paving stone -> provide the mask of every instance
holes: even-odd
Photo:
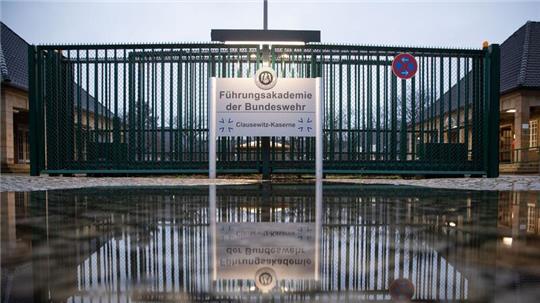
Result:
[[[457,189],[470,190],[495,190],[499,191],[518,190],[523,191],[540,190],[540,176],[534,175],[504,175],[497,178],[446,178],[424,179],[365,179],[336,179],[326,180],[329,182],[342,182],[360,184],[376,184],[399,185],[404,185],[425,187],[434,188]]]
[[[217,179],[215,180],[205,179],[166,177],[55,177],[43,176],[35,177],[24,175],[3,174],[1,177],[0,191],[32,191],[41,190],[64,189],[95,187],[135,187],[139,186],[143,187],[152,186],[184,186],[207,185],[215,184],[218,185],[230,185],[255,183],[259,180],[249,179]]]
[[[201,178],[183,178],[167,176],[161,177],[54,177],[44,176],[34,177],[26,175],[10,174],[2,174],[0,185],[0,191],[26,191],[81,188],[90,187],[119,187],[148,186],[190,186],[215,184],[220,185],[233,185],[257,183],[261,181],[256,179],[219,179],[213,180]],[[453,189],[476,190],[518,190],[522,191],[533,190],[540,190],[540,176],[524,175],[504,175],[497,178],[447,178],[425,179],[395,179],[373,178],[341,179],[325,179],[326,182],[338,182],[360,184],[379,184]]]

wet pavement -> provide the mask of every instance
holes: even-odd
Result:
[[[540,191],[496,191],[431,189],[408,186],[328,183],[322,184],[252,184],[230,185],[93,188],[1,193],[1,302],[342,302],[540,302]]]
[[[193,177],[188,178],[173,176],[130,177],[89,177],[81,176],[65,177],[49,176],[45,175],[41,176],[34,176],[15,174],[5,174],[0,177],[0,191],[12,191],[16,192],[61,189],[70,189],[96,187],[117,187],[121,186],[142,187],[184,186],[207,185],[227,185],[242,184],[259,183],[258,179],[241,179],[237,178],[231,179],[217,179],[213,180],[206,177],[193,178]]]
[[[225,175],[220,179],[210,180],[203,176],[198,178],[188,177],[163,176],[143,177],[53,177],[45,176],[34,177],[26,175],[10,174],[2,174],[0,185],[0,191],[26,191],[60,189],[95,187],[140,186],[179,186],[208,185],[212,184],[223,185],[260,183],[260,179],[248,178],[231,178]],[[530,190],[540,190],[540,175],[503,175],[497,178],[437,178],[415,179],[387,178],[371,178],[365,177],[345,178],[337,176],[332,176],[324,181],[330,182],[362,184],[374,184],[416,186],[435,188],[476,190],[511,190],[515,191]]]

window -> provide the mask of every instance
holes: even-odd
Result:
[[[535,206],[536,205],[528,205],[527,214],[527,232],[531,233],[535,233],[537,228],[537,222],[539,222],[538,212]]]
[[[456,128],[451,130],[450,131],[449,143],[459,143],[459,129]]]
[[[27,128],[19,128],[16,133],[16,137],[15,139],[16,147],[15,145],[17,156],[17,163],[29,163],[29,132]]]
[[[529,146],[530,148],[537,147],[538,145],[538,120],[531,120],[529,121],[530,129],[530,135]]]

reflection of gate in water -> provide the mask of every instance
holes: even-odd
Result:
[[[408,278],[416,287],[415,298],[421,300],[462,300],[475,293],[473,272],[463,270],[468,266],[468,253],[476,252],[488,238],[477,233],[476,229],[448,229],[448,222],[476,222],[490,204],[480,203],[487,193],[448,191],[455,199],[445,201],[449,208],[458,209],[447,214],[433,211],[429,206],[440,198],[441,192],[432,193],[415,189],[392,190],[387,187],[375,187],[353,190],[336,185],[325,186],[321,217],[322,223],[320,242],[320,281],[291,279],[279,281],[278,288],[286,298],[293,300],[308,299],[314,293],[324,297],[348,296],[353,299],[389,300],[388,290],[390,282],[400,277]],[[63,292],[54,291],[57,276],[71,277],[73,285],[78,285],[77,295],[96,294],[95,289],[106,289],[119,292],[131,290],[148,295],[168,295],[184,293],[190,298],[204,298],[219,293],[234,297],[242,291],[242,298],[260,295],[253,291],[254,280],[212,280],[211,267],[211,234],[210,230],[208,188],[194,188],[190,189],[128,190],[115,190],[116,201],[111,201],[107,189],[101,194],[89,190],[77,191],[49,192],[47,197],[40,193],[31,193],[40,202],[47,198],[49,216],[59,210],[73,212],[71,222],[48,222],[53,225],[67,224],[82,233],[96,235],[81,239],[78,245],[70,245],[54,251],[54,257],[63,260],[62,266],[47,267],[47,262],[36,272],[36,281],[50,281],[50,293],[59,295]],[[274,185],[270,192],[258,186],[245,186],[241,188],[217,187],[216,220],[220,222],[316,222],[314,187],[307,186]],[[73,197],[74,203],[65,204],[66,195]],[[51,239],[62,235],[50,230]]]
[[[212,43],[205,44],[89,45],[40,46],[30,48],[30,84],[32,135],[32,172],[67,173],[206,173],[208,169],[207,82],[208,77],[251,77],[262,64],[262,49],[250,45],[234,46]],[[270,64],[281,77],[322,77],[324,89],[324,165],[326,173],[452,174],[497,175],[498,105],[498,45],[482,50],[376,47],[308,44],[304,46],[274,46],[270,51]],[[271,137],[270,150],[270,171],[277,173],[310,173],[314,171],[314,138]],[[262,146],[260,137],[231,137],[218,139],[218,172],[262,172]],[[391,61],[399,52],[408,52],[415,56],[419,64],[418,74],[412,80],[398,80],[391,71]]]

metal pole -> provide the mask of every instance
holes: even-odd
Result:
[[[209,149],[209,157],[208,155],[209,163],[209,179],[216,179],[216,102],[215,98],[216,96],[215,92],[216,82],[216,77],[211,77],[208,81],[208,103],[209,101],[208,111],[209,123],[208,121],[209,131],[208,139]]]
[[[321,82],[321,76],[316,79],[316,91],[317,91],[315,116],[316,140],[316,147],[315,145],[316,151],[315,157],[316,163],[316,180],[322,180],[323,176],[323,130],[322,123],[323,119],[322,110],[322,105],[323,87]]]
[[[42,101],[37,98],[37,75],[35,67],[36,61],[36,48],[32,45],[28,45],[29,85],[29,93],[30,135],[30,176],[39,176],[41,171],[40,154],[42,151],[44,154],[43,146],[39,145],[41,140],[39,136],[42,132],[43,126],[40,122],[42,118],[40,114],[39,106],[41,106],[37,103]]]
[[[268,4],[267,0],[264,0],[263,13],[263,28],[264,30],[268,30]]]
[[[212,252],[212,280],[214,283],[217,279],[217,245],[216,230],[217,232],[216,225],[216,185],[212,183],[209,187],[209,209],[210,233],[210,237]],[[212,286],[216,285],[212,282]]]
[[[499,123],[500,102],[499,98],[500,90],[500,46],[497,44],[491,44],[487,50],[486,56],[488,73],[487,75],[488,79],[484,85],[487,86],[486,98],[485,102],[487,103],[487,112],[488,118],[486,119],[487,127],[487,144],[482,147],[484,151],[484,156],[486,159],[487,165],[486,169],[488,178],[495,178],[499,176]]]
[[[262,167],[262,174],[263,180],[270,180],[270,137],[261,137]],[[263,29],[268,31],[268,4],[267,0],[264,0],[263,5]],[[268,45],[264,45],[262,50],[263,62],[269,62],[269,57],[270,51]]]
[[[262,167],[261,171],[263,180],[271,180],[270,155],[270,137],[261,137],[261,149]],[[263,45],[262,52],[263,66],[266,61],[269,67],[270,65],[270,50],[269,45]]]
[[[319,273],[320,271],[320,244],[322,224],[322,211],[323,189],[322,179],[317,179],[316,184],[316,199],[315,230],[315,281],[319,281],[320,277]]]

